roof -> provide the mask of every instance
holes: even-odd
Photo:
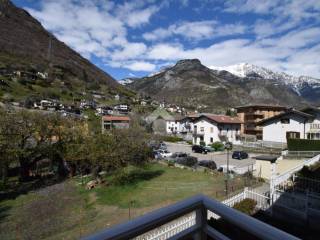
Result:
[[[149,116],[146,117],[146,121],[148,122],[152,122],[159,118],[160,117],[165,120],[174,120],[174,117],[167,111],[163,108],[159,108],[161,107],[158,108],[152,112]]]
[[[250,108],[270,109],[273,109],[284,110],[289,108],[284,106],[279,105],[275,105],[261,104],[251,104],[253,105],[248,105],[238,106],[234,108],[238,110]]]
[[[257,160],[268,161],[272,163],[275,163],[279,156],[269,155],[258,155],[260,156],[256,156],[255,159]]]
[[[242,122],[241,120],[236,117],[232,117],[224,115],[207,114],[203,114],[199,116],[199,118],[204,117],[210,120],[218,123],[233,124],[241,124]],[[196,120],[197,122],[197,119]]]
[[[293,114],[300,116],[303,118],[307,119],[311,119],[315,117],[314,116],[310,114],[293,109],[292,109],[287,110],[287,111],[274,116],[263,120],[257,123],[257,125],[263,125],[267,123],[276,119],[278,119],[288,115]]]
[[[101,118],[105,121],[130,121],[130,118],[127,116],[121,116],[107,115],[108,116],[104,116]]]
[[[312,107],[307,107],[302,109],[299,111],[307,113],[314,112],[318,112],[319,113],[320,112],[320,108]]]

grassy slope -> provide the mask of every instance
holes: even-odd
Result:
[[[102,186],[94,190],[88,191],[79,185],[80,180],[73,179],[62,183],[20,196],[14,199],[0,201],[0,239],[20,239],[26,236],[30,239],[77,239],[86,235],[118,223],[128,220],[129,216],[128,206],[133,200],[130,213],[131,217],[136,217],[152,210],[169,204],[198,193],[203,193],[212,197],[216,197],[216,191],[220,191],[220,199],[224,186],[224,177],[221,175],[214,175],[198,172],[192,172],[188,170],[167,167],[157,164],[152,164],[148,167],[148,171],[162,171],[162,174],[147,181],[142,180],[130,185],[122,186]],[[236,180],[238,187],[242,186],[243,180]]]

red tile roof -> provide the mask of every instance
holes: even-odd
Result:
[[[130,121],[130,118],[127,116],[118,116],[106,115],[108,116],[104,116],[101,118],[105,121]]]
[[[224,115],[207,114],[203,114],[205,115],[201,115],[203,116],[218,123],[236,124],[241,124],[242,122],[241,120],[236,117],[232,117]]]

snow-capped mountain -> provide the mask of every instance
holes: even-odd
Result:
[[[134,78],[127,78],[117,81],[122,85],[127,85],[131,83],[136,79]]]
[[[276,80],[280,81],[285,84],[301,84],[305,82],[307,82],[310,84],[316,83],[318,84],[320,83],[320,79],[312,78],[314,77],[305,76],[301,76],[297,77],[283,72],[276,72],[266,68],[246,63],[239,63],[241,64],[229,65],[231,66],[220,67],[210,66],[209,68],[216,70],[222,71],[223,70],[227,71],[235,75],[240,77],[259,78],[265,79]]]
[[[259,79],[274,81],[292,88],[298,95],[303,96],[307,98],[311,97],[310,94],[318,99],[320,96],[317,96],[318,93],[320,93],[320,80],[312,77],[306,76],[295,76],[282,72],[276,72],[266,68],[246,63],[242,63],[238,64],[229,66],[221,67],[210,66],[211,69],[221,71],[227,71],[237,76],[242,78]]]

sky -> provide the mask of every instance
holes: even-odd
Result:
[[[320,78],[320,0],[183,0],[135,0],[129,1],[113,0],[12,0],[16,5],[25,9],[60,40],[118,80],[129,77],[141,77],[175,64],[177,60],[198,58],[205,66],[217,66],[221,67],[241,63],[248,63],[295,75],[305,75]]]

